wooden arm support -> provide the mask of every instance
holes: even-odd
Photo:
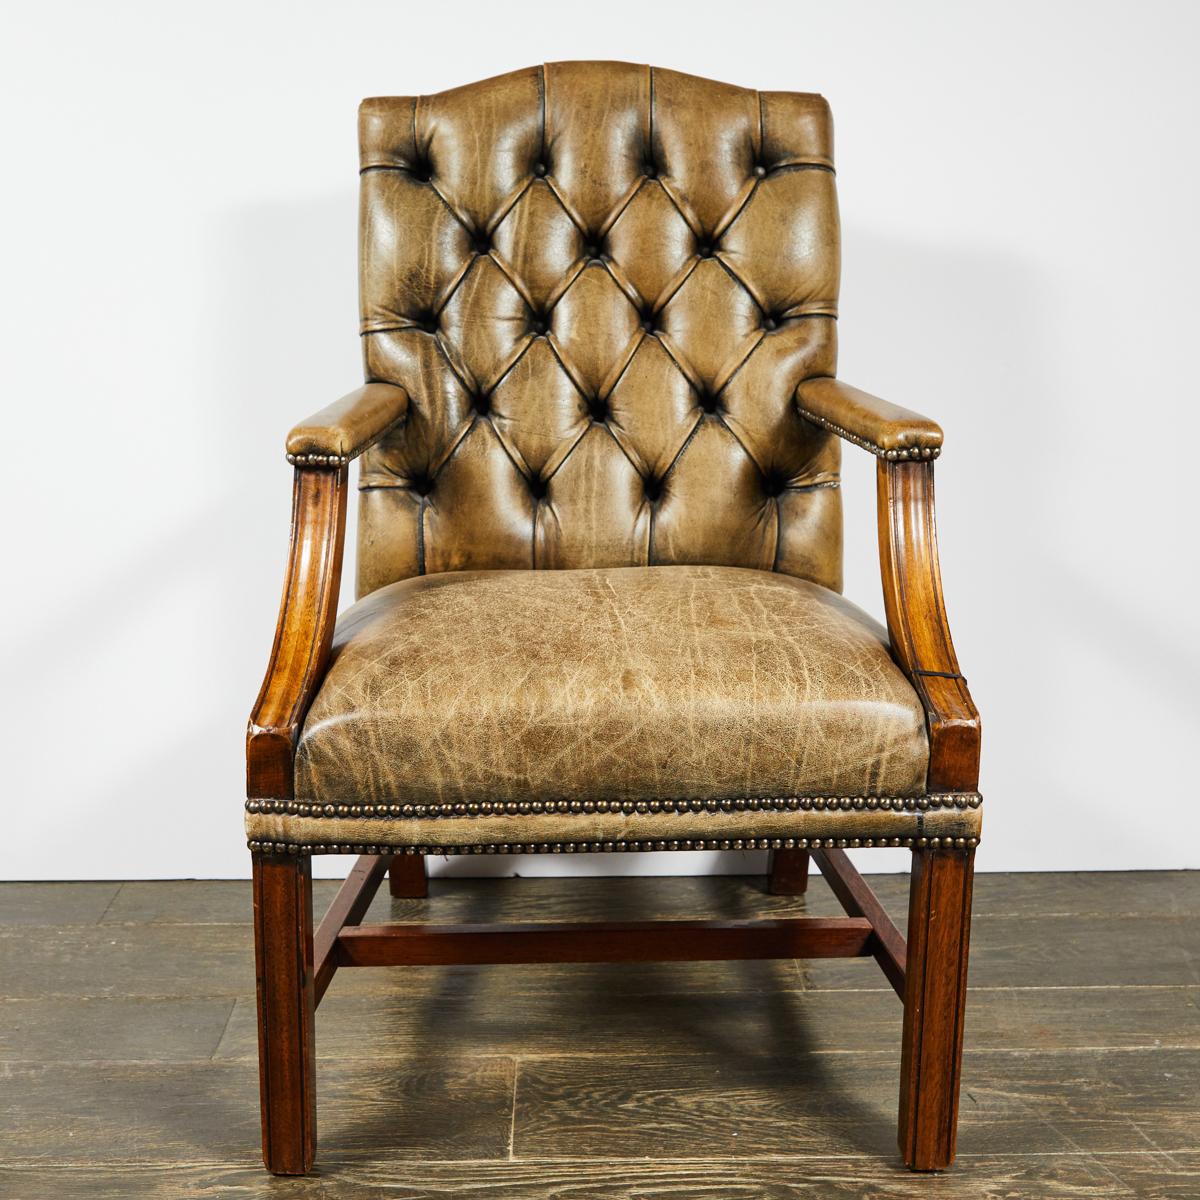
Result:
[[[881,461],[877,465],[878,527],[883,592],[892,653],[918,693],[926,712],[930,745],[928,791],[975,791],[978,785],[981,731],[980,719],[959,666],[952,643],[943,595],[935,526],[933,463],[928,461]]]
[[[804,418],[877,455],[878,519],[882,582],[892,653],[916,689],[926,713],[930,745],[928,791],[975,791],[978,785],[981,732],[980,719],[956,660],[948,624],[939,566],[934,511],[933,461],[941,451],[942,431],[935,422],[830,377],[815,377],[799,384],[795,401]]]
[[[299,732],[327,664],[337,612],[345,531],[348,471],[345,465],[334,469],[299,468],[295,471],[290,551],[283,596],[270,662],[250,719],[247,735],[247,796],[253,799],[291,799],[293,795],[293,755]]]

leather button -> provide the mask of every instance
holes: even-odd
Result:
[[[539,162],[535,163],[533,169],[533,174],[538,177],[545,177],[548,171],[547,163]]]
[[[480,255],[485,255],[489,253],[492,245],[490,235],[484,230],[479,230],[474,233],[472,237],[472,249],[475,254]]]
[[[783,472],[774,468],[768,470],[763,477],[763,490],[768,497],[776,498],[786,490],[787,479]]]
[[[753,168],[753,174],[759,178],[765,177],[768,172],[766,167],[760,163],[756,163]]]
[[[595,239],[588,242],[584,247],[583,253],[586,258],[592,261],[598,262],[602,261],[605,253],[603,242],[599,239]]]
[[[663,488],[663,484],[661,479],[653,475],[648,475],[643,479],[644,494],[647,500],[653,503],[658,501],[661,496]]]
[[[697,391],[697,403],[701,410],[708,414],[713,414],[719,411],[721,407],[719,395],[707,387],[703,387]]]
[[[416,318],[417,327],[424,332],[432,334],[436,333],[439,326],[438,315],[432,311],[419,314]]]
[[[472,402],[472,406],[477,414],[484,416],[489,415],[491,408],[491,396],[487,391],[481,390],[474,393],[471,398]]]
[[[779,320],[772,314],[767,313],[763,315],[762,324],[763,329],[769,331],[775,331],[779,326]]]
[[[410,477],[408,485],[410,490],[423,497],[427,496],[433,491],[433,480],[431,476],[425,473],[418,473]]]
[[[548,318],[542,315],[535,315],[530,319],[529,330],[534,336],[543,336],[549,331],[549,322]]]
[[[714,257],[716,248],[715,243],[710,240],[704,239],[697,242],[696,253],[700,258],[705,259]]]
[[[643,167],[643,173],[647,179],[658,179],[660,173],[656,164],[652,161],[647,161]]]
[[[546,496],[548,489],[547,482],[536,476],[529,479],[529,486],[530,492],[533,498],[538,501],[542,500]]]
[[[409,174],[416,180],[422,182],[429,182],[432,178],[433,173],[432,164],[427,158],[417,158],[408,166]]]
[[[608,403],[605,398],[598,396],[593,396],[588,401],[589,412],[592,420],[598,423],[603,423],[608,419],[609,413]]]

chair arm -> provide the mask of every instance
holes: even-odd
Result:
[[[283,596],[269,665],[247,729],[247,794],[249,799],[288,799],[292,798],[294,750],[302,724],[326,670],[336,617],[344,544],[348,480],[347,464],[408,415],[408,394],[399,386],[375,382],[355,390],[292,429],[287,438],[287,457],[295,466],[291,539]]]
[[[286,444],[288,461],[298,466],[342,466],[353,460],[383,434],[406,417],[409,402],[407,393],[400,386],[375,381],[358,388],[294,427],[288,435]]]
[[[803,417],[888,461],[935,459],[940,454],[943,438],[942,429],[931,420],[830,377],[819,377],[806,380],[799,385],[796,395],[797,405]]]
[[[293,758],[299,732],[327,666],[337,610],[345,532],[348,468],[344,464],[333,468],[296,468],[294,480],[290,551],[276,634],[266,675],[249,721],[247,736],[247,794],[249,799],[291,799],[293,795]]]
[[[978,788],[981,730],[980,718],[958,664],[947,620],[938,554],[934,508],[933,463],[928,461],[889,461],[881,458],[877,465],[878,531],[883,592],[892,654],[913,685],[925,709],[930,743],[928,791],[973,791]]]

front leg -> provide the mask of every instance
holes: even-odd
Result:
[[[282,857],[253,853],[253,880],[263,1157],[266,1168],[276,1175],[305,1175],[314,1163],[316,1140],[315,1067],[315,1011],[311,876],[311,860],[307,855]]]
[[[899,1146],[905,1162],[912,1170],[929,1171],[948,1168],[955,1158],[970,924],[974,849],[914,849],[910,892],[900,1092]]]

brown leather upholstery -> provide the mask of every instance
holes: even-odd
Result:
[[[778,574],[736,568],[674,567],[447,573],[399,582],[361,601],[340,618],[329,672],[307,719],[297,752],[295,801],[288,807],[291,838],[397,844],[569,841],[622,838],[796,833],[805,822],[786,798],[829,795],[861,798],[923,797],[928,756],[924,713],[917,696],[888,653],[885,631],[842,597],[815,584]],[[782,802],[766,811],[722,810],[722,803],[762,797]],[[897,812],[884,827],[912,834],[917,818]],[[880,813],[859,812],[861,832],[881,834]],[[263,813],[255,830],[266,837],[281,821]],[[830,827],[823,807],[808,815],[808,826]],[[840,813],[834,825],[843,834],[855,824]]]
[[[797,395],[799,409],[806,418],[887,460],[934,459],[940,454],[943,437],[941,428],[932,420],[833,378],[811,378],[801,383]]]
[[[802,580],[735,567],[573,569],[559,572],[458,572],[413,579],[382,589],[349,610],[339,621],[330,669],[306,721],[296,758],[296,798],[321,803],[450,803],[479,800],[603,799],[828,794],[907,796],[923,793],[928,755],[923,711],[914,691],[888,654],[886,632],[839,595]]]
[[[287,438],[288,459],[298,465],[333,466],[345,464],[358,456],[367,447],[404,418],[408,411],[408,397],[402,388],[379,382],[367,384],[343,397],[293,428]]]
[[[399,384],[412,399],[408,419],[367,452],[362,463],[358,594],[409,576],[454,570],[704,563],[773,569],[840,589],[841,528],[838,439],[802,418],[793,402],[799,381],[834,372],[839,247],[829,108],[820,96],[752,91],[642,65],[576,62],[534,67],[431,97],[370,99],[361,106],[362,226],[362,324],[367,378]]]
[[[807,844],[816,837],[851,844],[965,845],[980,832],[977,793],[927,794],[934,687],[959,678],[951,651],[908,647],[916,689],[892,659],[885,632],[841,597],[840,435],[889,460],[935,458],[942,433],[933,422],[833,380],[839,238],[829,112],[820,96],[754,92],[666,71],[617,63],[565,63],[522,71],[427,98],[366,100],[362,107],[362,307],[367,386],[293,431],[288,451],[301,465],[339,467],[362,450],[358,603],[339,620],[330,665],[293,748],[297,725],[258,732],[286,743],[291,789],[251,791],[246,822],[252,845],[302,850],[392,846],[478,850]],[[324,545],[338,541],[337,516],[329,516]],[[939,615],[940,587],[920,601]]]

